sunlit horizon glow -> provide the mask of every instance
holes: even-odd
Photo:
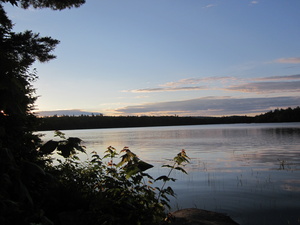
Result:
[[[89,113],[109,115],[151,115],[208,116],[257,115],[274,109],[300,106],[300,42],[299,15],[300,1],[296,0],[284,1],[277,0],[255,1],[226,1],[208,0],[194,1],[152,0],[140,1],[136,0],[116,1],[101,0],[97,1],[87,0],[85,5],[77,9],[54,11],[46,9],[39,10],[33,9],[25,10],[6,4],[5,9],[15,25],[14,31],[32,30],[42,36],[50,36],[61,41],[54,53],[58,58],[46,64],[35,63],[39,79],[33,84],[39,97],[36,103],[36,110],[48,115],[53,114],[77,115],[77,113]]]

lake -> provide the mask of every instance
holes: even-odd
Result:
[[[161,168],[161,165],[165,164],[184,148],[191,159],[191,163],[185,166],[188,175],[176,172],[172,176],[178,180],[174,183],[169,183],[178,196],[172,199],[171,204],[173,210],[185,208],[199,208],[228,214],[232,218],[242,225],[257,225],[270,224],[274,225],[293,224],[300,224],[300,123],[272,123],[268,124],[241,124],[219,125],[176,126],[166,127],[127,128],[113,129],[73,130],[63,131],[68,137],[78,137],[83,140],[88,152],[95,151],[102,155],[108,146],[112,146],[121,151],[126,145],[143,160],[155,166],[147,172],[156,177],[167,173],[166,168]],[[53,132],[47,131],[44,140],[53,139]],[[87,155],[81,154],[79,158],[86,159]]]

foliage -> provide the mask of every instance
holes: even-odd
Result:
[[[36,130],[37,122],[36,117],[32,112],[36,98],[32,82],[37,79],[37,73],[35,69],[30,67],[37,61],[42,62],[47,62],[55,57],[51,53],[59,42],[51,37],[42,37],[37,33],[30,31],[19,32],[19,33],[13,31],[13,23],[8,17],[4,9],[3,5],[7,3],[25,8],[32,6],[38,8],[48,7],[54,9],[62,9],[80,5],[85,1],[73,0],[64,1],[54,0],[0,0],[0,184],[0,224],[29,224],[40,220],[44,224],[51,224],[44,215],[42,204],[47,188],[47,181],[49,174],[45,173],[45,166],[47,162],[40,156],[37,150],[41,143],[40,137],[32,133]]]
[[[52,200],[45,201],[45,209],[49,214],[49,218],[58,224],[70,217],[72,218],[72,224],[80,224],[80,220],[85,222],[81,224],[156,224],[162,223],[166,215],[165,211],[169,206],[169,200],[168,196],[174,196],[175,194],[171,187],[164,188],[167,181],[174,181],[174,179],[169,177],[173,169],[184,171],[182,167],[184,163],[188,162],[188,158],[184,151],[180,152],[173,160],[173,166],[165,165],[163,166],[172,168],[168,176],[162,176],[156,179],[152,178],[146,171],[154,166],[140,160],[127,146],[118,153],[115,148],[109,145],[102,159],[96,152],[92,153],[91,159],[81,164],[76,157],[76,153],[65,157],[65,161],[61,161],[58,165],[48,167],[47,172],[55,176],[55,186],[49,190],[48,196],[51,196]],[[64,143],[65,140],[73,140],[69,138],[58,142],[54,145],[52,140],[48,141],[44,146],[48,146],[52,153],[55,150],[60,153],[59,145]],[[159,180],[164,180],[162,188],[154,187],[154,183]],[[119,163],[114,162],[119,155],[121,159]],[[42,146],[40,151],[44,151],[47,149]],[[61,218],[58,222],[55,218]]]
[[[31,84],[37,77],[35,69],[29,69],[35,61],[46,62],[54,58],[53,54],[50,54],[58,43],[58,41],[49,37],[40,37],[39,34],[35,34],[30,31],[26,31],[21,33],[16,33],[12,31],[13,26],[11,21],[7,17],[2,5],[0,5],[0,60],[1,64],[0,71],[0,137],[0,147],[10,149],[13,153],[14,157],[23,158],[31,157],[30,160],[33,160],[36,156],[35,146],[38,139],[31,134],[35,128],[36,122],[35,117],[31,111],[33,109],[36,98],[34,95],[34,89]]]
[[[54,135],[62,138],[58,141],[50,140],[40,147],[38,152],[40,159],[45,161],[44,168],[40,167],[35,163],[26,163],[22,168],[27,170],[21,172],[10,151],[2,151],[0,162],[1,170],[17,170],[21,177],[9,177],[3,184],[1,193],[8,196],[1,195],[1,224],[56,224],[60,225],[71,224],[75,225],[120,224],[160,224],[166,216],[165,210],[169,207],[169,196],[174,196],[175,194],[171,187],[164,188],[167,181],[175,181],[170,175],[173,169],[185,172],[182,167],[188,158],[183,150],[174,158],[172,166],[168,165],[163,166],[171,168],[169,174],[155,179],[145,172],[153,166],[141,160],[127,147],[117,153],[116,149],[109,145],[102,159],[96,152],[92,152],[91,159],[81,163],[77,156],[77,152],[85,152],[85,148],[81,144],[81,139],[72,137],[66,138],[62,132],[56,131]],[[64,158],[54,165],[51,156],[54,152]],[[16,199],[9,197],[9,190],[12,186],[16,189],[12,193],[18,192]],[[154,187],[154,182],[163,180],[163,187]],[[120,155],[120,162],[115,162]]]
[[[57,0],[1,0],[0,2],[9,3],[15,6],[17,6],[21,7],[25,9],[29,8],[31,6],[35,8],[49,8],[55,10],[61,10],[67,8],[78,7],[85,3],[85,0],[63,0],[65,1]]]
[[[42,146],[40,147],[39,152],[40,155],[43,156],[51,154],[53,151],[57,150],[57,153],[65,158],[71,157],[75,155],[76,155],[76,150],[81,152],[85,152],[84,147],[85,146],[81,146],[81,144],[82,140],[76,137],[71,137],[67,139],[66,139],[64,134],[63,133],[59,131],[55,131],[55,136],[57,136],[61,138],[63,140],[57,141],[50,140]]]
[[[105,153],[110,160],[106,163],[96,153],[85,165],[79,162],[76,153],[85,151],[79,138],[65,138],[61,132],[55,132],[62,139],[58,141],[50,141],[41,146],[40,136],[32,134],[36,130],[37,122],[36,117],[32,112],[36,98],[34,88],[32,84],[37,78],[37,71],[32,66],[36,61],[45,62],[55,58],[51,53],[59,42],[51,37],[42,37],[37,33],[26,31],[18,33],[13,31],[13,24],[4,10],[3,4],[9,4],[26,9],[30,7],[39,8],[49,8],[55,10],[81,6],[85,0],[0,0],[0,140],[0,224],[10,225],[17,224],[32,225],[37,224],[41,225],[92,224],[149,224],[162,220],[167,200],[167,193],[173,194],[171,188],[161,189],[161,199],[157,199],[157,190],[144,181],[154,182],[152,177],[144,172],[152,166],[141,160],[127,148],[122,151],[123,157],[120,163],[114,165],[113,161],[117,154],[112,147]],[[54,166],[51,154],[55,151],[65,159]]]
[[[259,115],[255,117],[255,122],[259,122],[259,123],[263,122],[267,123],[272,122],[300,122],[300,108],[299,106],[293,109],[289,107],[290,108],[284,109],[276,109],[272,111],[270,111],[264,114]]]
[[[185,150],[183,148],[182,151],[175,156],[173,160],[174,162],[174,164],[172,165],[167,165],[167,164],[162,166],[162,167],[166,167],[170,168],[169,174],[166,176],[161,176],[155,180],[162,180],[164,181],[163,185],[161,189],[159,189],[160,191],[158,197],[159,200],[161,196],[165,198],[166,198],[165,193],[164,187],[167,181],[176,181],[172,178],[170,178],[170,175],[174,169],[177,170],[178,170],[186,174],[188,173],[183,169],[182,165],[185,163],[189,163],[189,158],[186,154]]]

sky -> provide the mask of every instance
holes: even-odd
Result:
[[[31,30],[43,36],[50,36],[61,41],[55,51],[56,59],[46,63],[34,63],[39,79],[33,84],[39,97],[36,103],[36,109],[41,115],[66,114],[74,115],[88,113],[108,115],[143,115],[160,116],[164,115],[199,116],[257,115],[274,109],[300,106],[300,0],[294,0],[121,0],[86,0],[85,4],[79,8],[56,11],[45,9],[22,9],[5,4],[5,8],[9,17],[13,22],[15,31]]]

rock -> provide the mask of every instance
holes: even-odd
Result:
[[[171,213],[170,218],[171,216],[171,225],[239,225],[229,217],[224,214],[220,213],[193,208],[187,208],[189,209],[184,209]]]

